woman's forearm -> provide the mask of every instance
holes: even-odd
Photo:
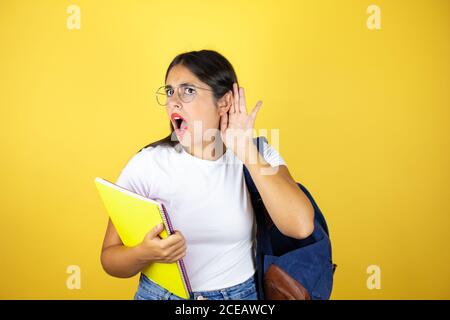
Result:
[[[244,162],[261,196],[263,202],[274,223],[283,234],[294,238],[303,239],[309,236],[313,232],[314,226],[314,209],[308,198],[291,178],[286,168],[278,167],[271,167],[258,152],[255,145],[251,144],[247,153],[248,157]]]
[[[146,260],[142,258],[141,249],[139,245],[134,247],[127,247],[123,245],[114,245],[103,250],[101,256],[101,261],[103,268],[106,272],[112,276],[122,278],[129,278],[134,276],[138,273],[142,271],[151,261]]]

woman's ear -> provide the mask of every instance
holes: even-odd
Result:
[[[230,89],[225,95],[221,97],[218,103],[218,111],[220,116],[221,116],[229,111],[231,107],[232,103],[232,92]]]

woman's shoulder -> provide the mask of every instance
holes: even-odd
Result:
[[[149,146],[145,147],[140,150],[132,157],[130,161],[134,163],[135,165],[140,166],[158,165],[159,166],[163,165],[169,162],[173,158],[174,154],[176,154],[180,151],[177,151],[177,146],[163,145],[159,145],[155,146]]]
[[[119,185],[135,192],[139,192],[141,194],[148,194],[149,190],[148,184],[150,184],[148,180],[151,176],[154,178],[158,168],[167,163],[168,156],[167,153],[171,151],[167,147],[158,145],[154,147],[153,146],[145,147],[140,150],[136,153],[129,157],[121,171],[115,183]]]
[[[156,159],[163,149],[158,146],[154,147],[153,146],[149,146],[141,149],[136,153],[131,155],[128,160],[127,163],[126,167],[141,168],[139,167],[147,166],[152,159],[156,157]]]
[[[150,157],[168,155],[176,150],[177,152],[177,146],[165,145],[157,145],[155,146],[148,146],[141,149],[138,153],[142,157]]]

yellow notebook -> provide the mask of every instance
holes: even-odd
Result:
[[[164,223],[164,230],[159,234],[162,239],[166,238],[173,233],[173,228],[166,210],[163,204],[130,191],[104,179],[97,177],[94,181],[111,220],[117,231],[124,245],[128,247],[135,246],[142,242],[145,236],[153,227],[162,222]],[[185,267],[182,258],[176,262],[172,263],[151,263],[142,272],[150,279],[174,294],[189,300],[189,295],[192,291],[190,286]]]

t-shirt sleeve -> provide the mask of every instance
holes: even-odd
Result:
[[[285,161],[281,156],[277,150],[271,146],[264,140],[263,141],[263,156],[266,161],[272,166],[270,167],[275,167],[281,165],[287,165]]]
[[[141,150],[131,158],[126,164],[123,168],[118,177],[116,181],[117,185],[126,189],[133,192],[146,197],[150,194],[150,189],[149,182],[145,178],[149,176],[148,173],[149,167],[146,162],[145,155]]]

